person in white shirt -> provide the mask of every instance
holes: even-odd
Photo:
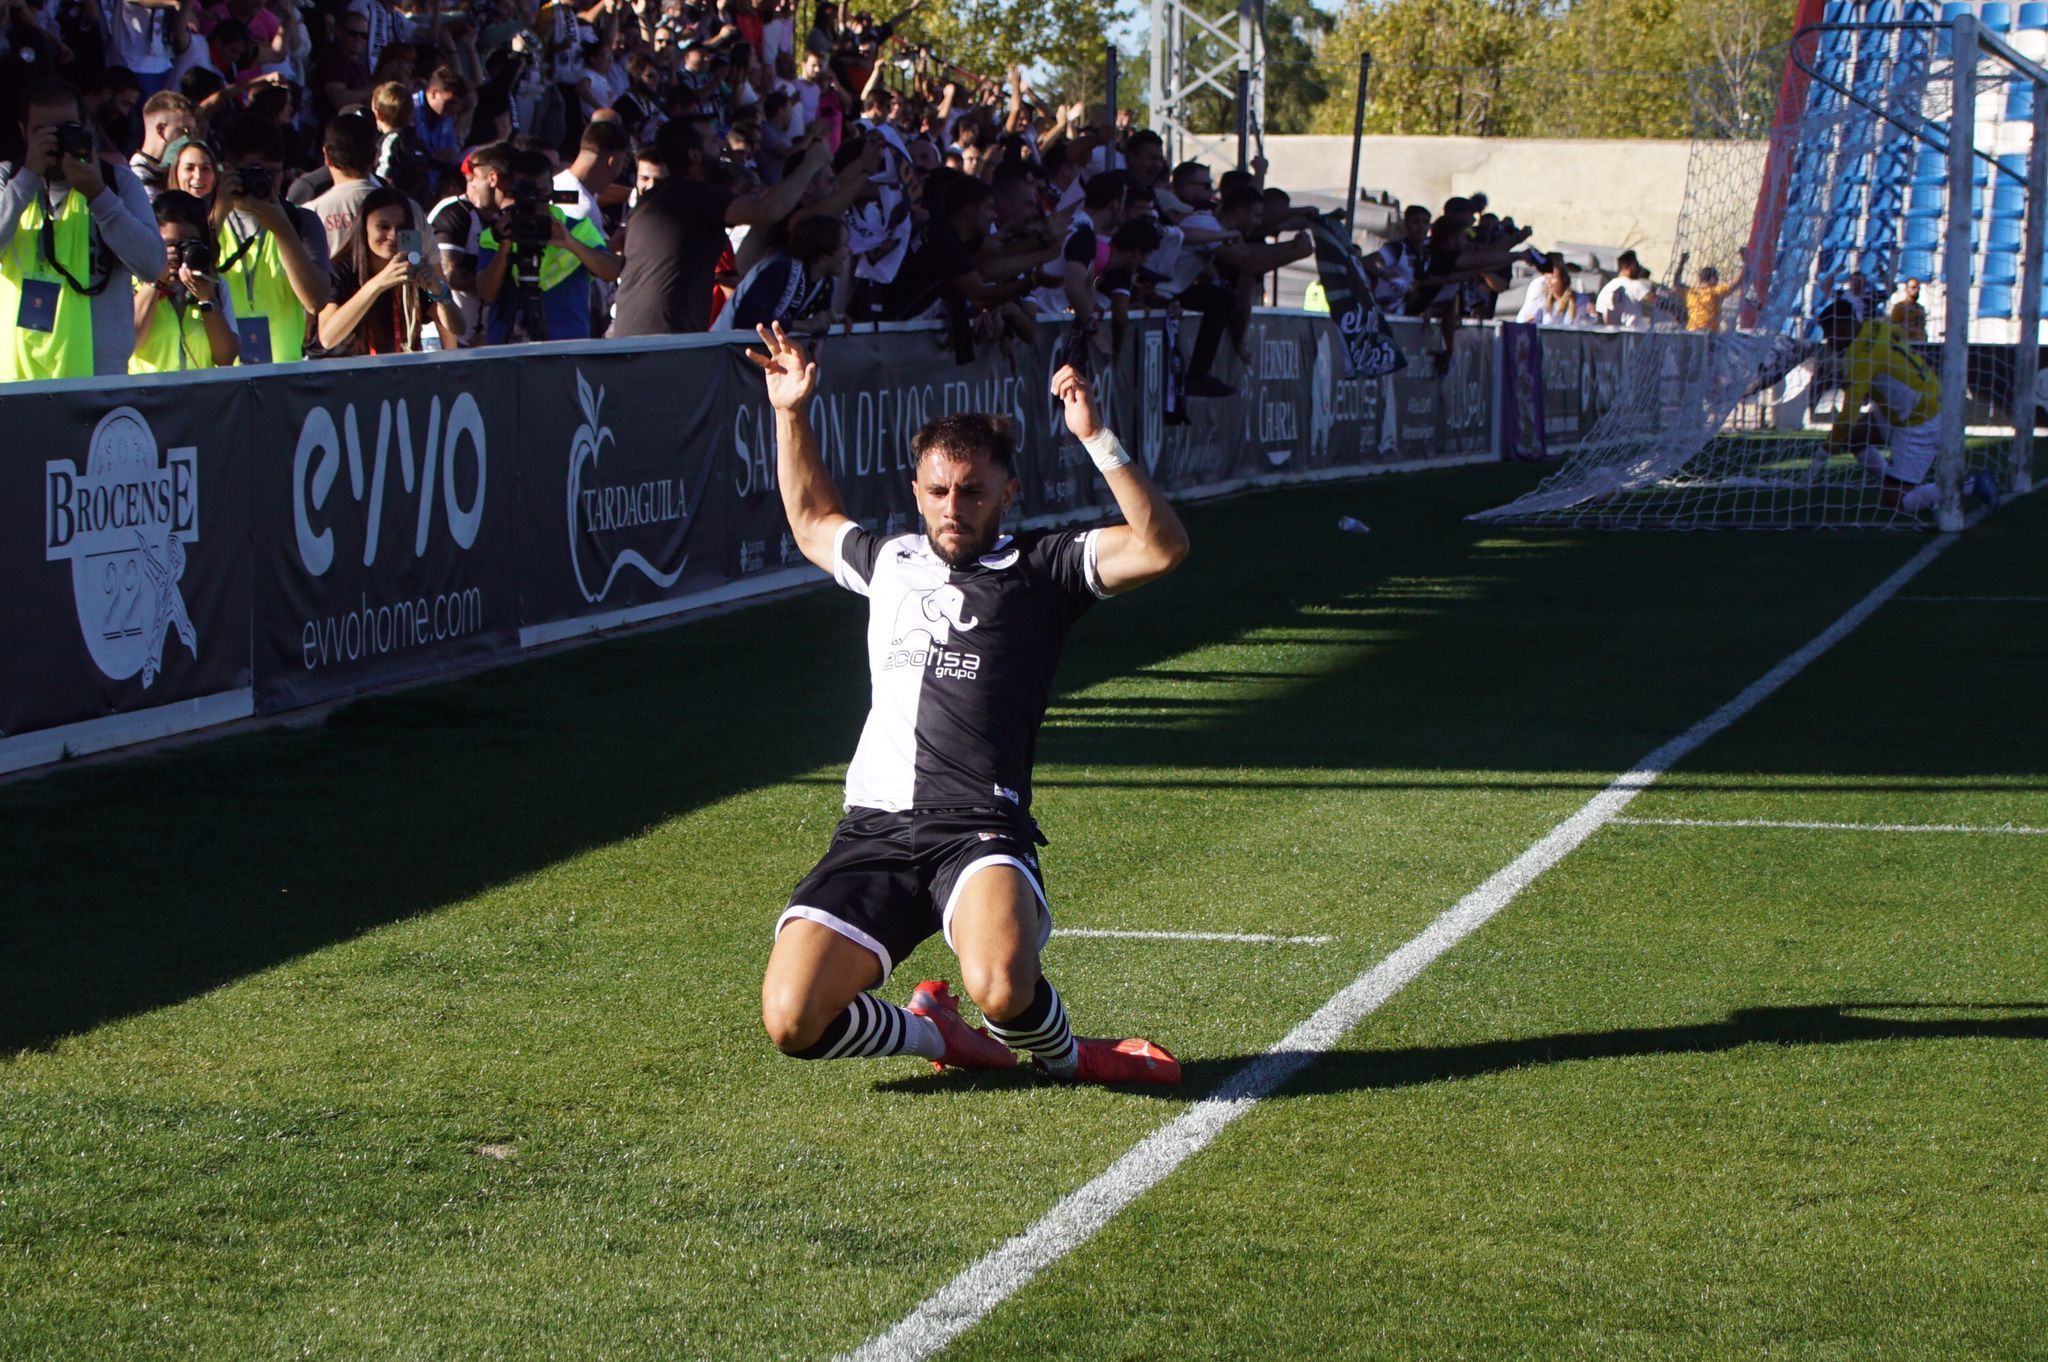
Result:
[[[174,56],[191,41],[182,21],[180,0],[114,0],[110,14],[111,64],[123,66],[135,74],[145,96],[154,94],[170,85]]]
[[[1632,330],[1648,329],[1648,304],[1654,299],[1655,289],[1634,250],[1622,252],[1617,261],[1618,274],[1604,285],[1596,299],[1594,312],[1601,325]]]
[[[1516,321],[1525,324],[1532,323],[1545,328],[1571,328],[1578,324],[1580,316],[1580,299],[1574,287],[1571,271],[1561,256],[1553,254],[1549,259],[1549,268],[1530,285]]]
[[[555,190],[577,193],[578,202],[562,205],[569,217],[590,220],[601,228],[603,224],[601,196],[616,185],[621,172],[632,158],[632,140],[615,118],[594,119],[587,124],[581,137],[575,161],[554,176],[552,186]]]
[[[1372,284],[1376,301],[1387,315],[1406,315],[1408,298],[1425,257],[1433,219],[1428,206],[1417,204],[1407,207],[1402,220],[1403,235],[1386,242],[1380,249],[1363,258],[1363,268]]]

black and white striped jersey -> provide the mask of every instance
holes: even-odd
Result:
[[[836,538],[833,574],[839,585],[870,598],[868,640],[872,703],[846,782],[845,805],[893,811],[979,807],[1028,809],[1035,745],[1068,629],[1103,592],[1096,562],[1098,531],[1027,532],[1003,538],[971,568],[953,568],[935,554],[922,532],[883,538],[849,522]]]

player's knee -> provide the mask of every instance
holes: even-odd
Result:
[[[783,1053],[794,1055],[809,1048],[819,1039],[829,1018],[818,1016],[807,997],[799,991],[764,985],[762,1000],[762,1021],[770,1042]]]
[[[1000,962],[974,967],[963,961],[963,982],[970,997],[985,1016],[1000,1021],[1017,1016],[1029,1007],[1035,995],[1038,972],[1035,962]]]

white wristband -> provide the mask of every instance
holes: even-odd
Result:
[[[1081,439],[1083,446],[1098,469],[1106,474],[1116,468],[1128,465],[1131,461],[1115,434],[1105,427],[1092,436]]]

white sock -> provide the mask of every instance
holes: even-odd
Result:
[[[904,1043],[904,1052],[935,1060],[941,1059],[945,1052],[945,1043],[937,1025],[929,1018],[906,1012],[908,1021]]]

